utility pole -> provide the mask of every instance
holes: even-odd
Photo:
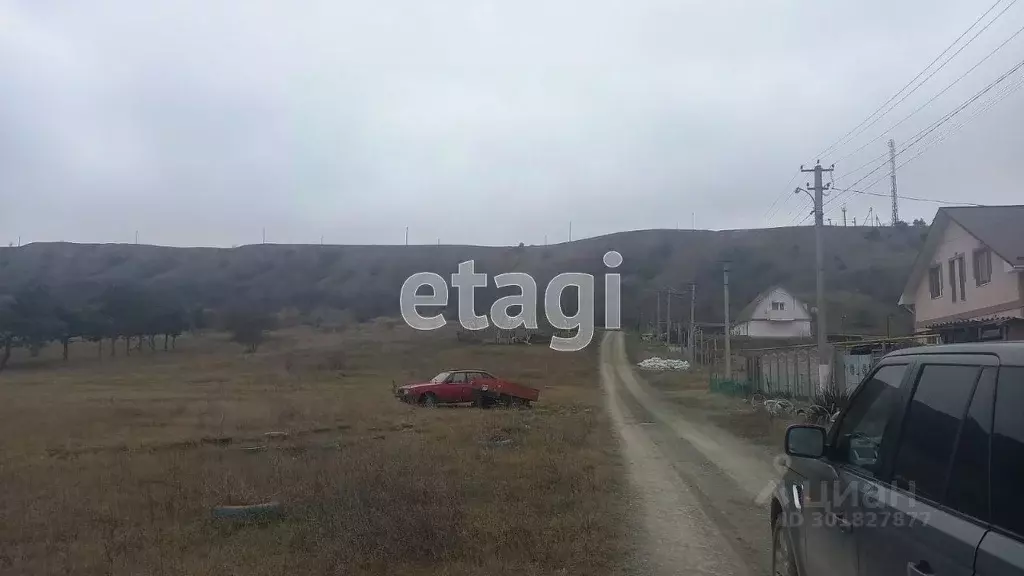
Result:
[[[661,292],[662,291],[658,290],[655,292],[656,296],[656,319],[655,334],[658,341],[660,342],[661,334]]]
[[[409,231],[409,227],[407,225],[405,228],[405,246],[408,246]]]
[[[266,244],[266,233],[265,226],[262,230],[262,244]]]
[[[138,245],[139,241],[139,233],[137,229],[135,232],[135,244]]]
[[[695,289],[696,285],[695,282],[691,282],[690,289],[691,296],[690,309],[690,322],[687,340],[687,344],[689,349],[690,362],[694,363],[695,360],[694,355],[695,354],[694,341],[695,327],[694,322],[695,300]]]
[[[573,222],[569,221],[568,232],[568,241],[571,242],[572,240],[572,223]]]
[[[897,181],[896,174],[896,156],[895,143],[893,139],[888,140],[889,150],[891,186],[892,214],[892,220],[891,224],[895,226],[899,220],[898,209]]]
[[[815,230],[816,258],[817,341],[817,348],[819,368],[819,388],[823,388],[829,364],[829,356],[826,350],[826,316],[824,294],[824,260],[822,240],[823,214],[823,196],[831,185],[823,185],[823,173],[834,171],[834,165],[827,169],[823,169],[819,159],[813,169],[805,169],[801,166],[801,172],[810,172],[814,174],[813,198],[814,202]]]
[[[731,336],[729,306],[729,261],[724,261],[723,266],[724,306],[724,317],[725,369],[725,380],[731,380]]]
[[[843,227],[847,226],[847,217],[846,219],[847,208],[846,204],[843,204],[841,209],[842,211],[842,217]]]
[[[671,334],[672,330],[671,317],[671,300],[673,293],[670,288],[666,292],[666,344],[671,345]]]

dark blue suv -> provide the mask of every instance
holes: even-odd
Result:
[[[923,576],[1024,575],[1024,346],[1023,342],[946,345],[914,348],[892,353],[884,357],[854,392],[848,405],[829,430],[809,425],[790,426],[786,434],[786,468],[772,500],[773,573],[784,576]]]

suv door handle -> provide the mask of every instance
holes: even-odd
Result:
[[[907,576],[932,576],[933,573],[927,561],[922,561],[917,563],[911,562],[907,564]]]

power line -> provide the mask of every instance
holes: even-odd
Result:
[[[963,121],[940,134],[924,145],[915,155],[901,163],[898,168],[912,161],[957,132],[975,118],[988,111],[1004,99],[1010,96],[1024,85],[1024,76],[1017,80],[1015,84],[1005,87],[1001,93],[987,102],[983,107],[975,111],[973,114]]]
[[[866,167],[875,163],[884,158],[889,152],[884,152],[879,155],[851,170],[843,174],[839,178],[841,179],[859,171]]]
[[[789,182],[782,191],[775,199],[766,211],[764,216],[766,224],[774,214],[775,216],[781,208],[779,201],[788,196],[791,191],[790,189],[797,178],[800,174],[800,171],[796,171]],[[775,209],[777,205],[779,209]],[[776,212],[772,212],[774,208]]]
[[[1001,83],[1012,74],[1024,66],[1024,61],[1021,61],[988,85],[938,120],[916,134],[914,138],[895,155],[899,156],[915,145],[928,135],[950,120],[979,98]],[[852,188],[886,166],[889,162],[882,162],[872,170],[847,187]],[[826,205],[831,204],[844,195],[840,194],[832,198]],[[1001,97],[997,97],[996,102],[1002,98],[1006,98],[1007,92]],[[905,165],[909,160],[899,165]]]
[[[863,132],[896,106],[908,97],[957,55],[1017,1],[1013,0],[998,15],[948,59],[937,68],[926,78],[898,102],[880,115],[877,114],[898,97],[923,75],[1004,0],[998,0],[980,16],[944,50],[912,79],[860,123],[816,156],[820,157],[835,149]],[[868,122],[872,123],[865,126]]]
[[[956,202],[937,199],[900,195],[897,197],[902,200],[925,202],[954,206],[958,205],[965,206],[980,206],[982,204],[962,202]],[[857,194],[873,196],[886,198],[890,198],[890,194],[886,193],[872,192],[866,190],[846,189],[835,189],[840,191]]]
[[[1006,45],[1024,31],[1024,25],[1012,35],[989,53],[973,66],[950,83],[944,88],[923,104],[894,124],[890,126],[880,134],[854,150],[839,158],[836,162],[841,162],[881,139],[887,134],[923,110],[965,78]]]
[[[1015,83],[1003,88],[1001,92],[991,99],[981,108],[977,110],[968,118],[937,136],[930,141],[920,150],[913,156],[905,160],[895,167],[897,170],[908,164],[918,158],[926,152],[960,130],[973,119],[988,111],[1000,102],[1014,93],[1024,85],[1024,77],[1020,77]],[[864,187],[868,189],[872,187],[883,179],[885,175],[883,174],[875,179]]]

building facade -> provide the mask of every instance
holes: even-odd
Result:
[[[782,339],[805,338],[811,336],[811,315],[806,305],[781,286],[773,286],[760,294],[742,310],[736,319],[731,330],[731,335],[758,338],[778,338]]]
[[[931,332],[940,334],[944,342],[963,342],[993,340],[1024,340],[1024,210],[1024,206],[987,206],[983,207],[941,208],[937,213],[899,302],[914,312],[916,332]]]

